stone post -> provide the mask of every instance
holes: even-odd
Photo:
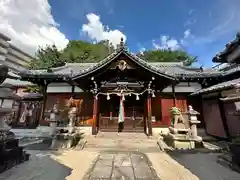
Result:
[[[54,111],[53,110],[50,114],[50,121],[49,119],[50,127],[50,135],[53,136],[56,134],[57,126],[57,124],[56,115]]]
[[[56,134],[57,126],[57,121],[50,121],[50,126],[51,130],[50,131],[50,135],[53,136]]]
[[[68,129],[70,135],[71,134],[75,131],[75,124],[76,118],[77,108],[76,107],[72,107],[70,110],[68,115],[69,119],[69,125],[68,123],[69,131]]]

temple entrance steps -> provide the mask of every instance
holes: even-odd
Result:
[[[131,151],[150,152],[159,152],[159,147],[157,144],[157,138],[153,137],[150,138],[143,133],[128,133],[122,132],[124,133],[108,132],[99,132],[98,135],[94,136],[88,136],[86,140],[87,141],[84,147],[84,149],[90,150],[109,151]]]

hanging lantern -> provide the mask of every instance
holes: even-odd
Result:
[[[153,98],[156,97],[153,91],[152,92],[152,96]]]
[[[122,100],[125,101],[125,95],[123,93],[122,98]]]
[[[139,95],[137,93],[136,98],[136,100],[139,100]]]
[[[110,100],[110,96],[111,95],[107,94],[107,100]]]

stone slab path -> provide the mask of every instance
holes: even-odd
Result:
[[[122,134],[119,136],[113,133],[104,133],[97,137],[90,137],[85,149],[81,150],[75,149],[64,151],[57,151],[53,152],[46,150],[39,151],[27,150],[31,155],[31,160],[0,174],[0,180],[84,180],[140,180],[200,180],[239,180],[240,178],[240,174],[239,174],[217,164],[215,154],[178,154],[174,155],[161,152],[157,146],[155,139],[148,139],[147,137],[140,134]]]
[[[98,157],[95,162],[91,169],[86,174],[83,180],[96,180],[100,179],[109,180],[159,180],[155,171],[152,167],[151,164],[148,159],[144,154],[137,152],[102,152]]]

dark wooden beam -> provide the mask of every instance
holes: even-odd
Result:
[[[172,90],[173,102],[174,108],[176,105],[176,98],[175,89],[175,85],[172,85]]]
[[[224,128],[225,131],[228,139],[230,140],[231,139],[229,131],[228,123],[227,122],[227,118],[225,112],[224,104],[223,101],[220,100],[221,96],[221,93],[219,93],[218,98],[218,103],[220,112],[221,118]]]
[[[47,88],[49,83],[46,81],[44,81],[42,88],[43,92],[42,90],[43,96],[43,103],[41,109],[40,115],[39,117],[40,119],[38,121],[38,125],[40,120],[41,121],[44,117],[44,114],[46,105],[47,97]]]
[[[71,92],[71,96],[74,97],[75,90],[75,86],[73,85],[72,84]]]

